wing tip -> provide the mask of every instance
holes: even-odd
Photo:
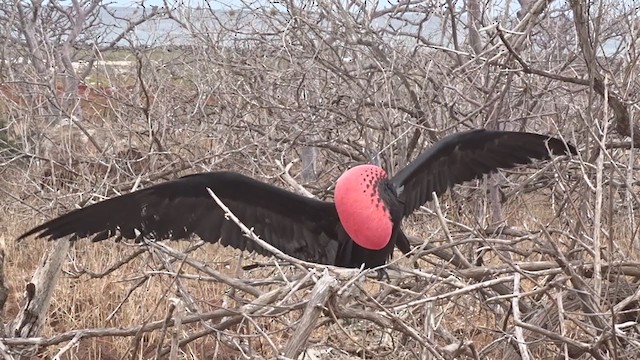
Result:
[[[44,223],[32,228],[16,238],[16,241],[21,241],[33,235],[35,239],[57,240],[66,236],[71,235],[75,235],[79,234],[77,231],[69,230],[64,222],[60,220],[65,218],[59,217]]]
[[[19,242],[26,239],[28,237],[35,235],[36,238],[41,238],[43,237],[42,233],[45,229],[40,226],[37,226],[27,231],[21,235],[16,238],[16,241]]]

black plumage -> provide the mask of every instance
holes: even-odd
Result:
[[[96,242],[119,234],[125,238],[182,239],[195,235],[208,242],[219,242],[223,245],[268,255],[267,251],[243,235],[235,223],[225,219],[223,212],[212,199],[206,189],[210,188],[237,217],[265,241],[289,255],[306,261],[348,267],[373,267],[384,265],[396,246],[405,253],[410,250],[409,244],[400,227],[403,218],[432,198],[432,191],[441,194],[455,184],[474,179],[501,168],[530,163],[532,159],[548,159],[551,154],[576,154],[576,148],[558,139],[531,133],[493,131],[479,129],[451,135],[438,142],[390,179],[384,179],[378,183],[378,192],[391,217],[393,232],[386,247],[379,250],[366,249],[355,243],[342,226],[334,203],[308,198],[233,172],[222,171],[190,175],[106,200],[65,214],[36,227],[21,235],[19,239],[36,234],[40,238],[58,239],[65,236],[92,237]]]

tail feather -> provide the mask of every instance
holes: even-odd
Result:
[[[404,254],[406,254],[410,252],[411,251],[411,247],[408,239],[401,229],[399,229],[396,239],[396,245],[400,251]]]

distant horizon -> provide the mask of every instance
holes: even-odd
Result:
[[[119,41],[119,45],[134,46],[179,45],[186,45],[192,40],[189,32],[184,30],[168,19],[160,18],[137,26],[133,35]],[[443,36],[442,30],[438,22],[437,16],[432,16],[427,27],[421,21],[419,26],[416,21],[404,22],[397,18],[389,18],[388,14],[374,20],[371,25],[376,28],[390,27],[396,29],[402,28],[405,34],[421,33],[424,38],[433,39],[437,42],[444,41],[443,46],[451,45],[449,36]],[[215,12],[229,13],[229,11],[244,8],[258,8],[270,5],[276,8],[280,7],[276,0],[167,0],[167,4],[173,9],[179,10],[184,8],[211,7]],[[125,13],[118,16],[126,18],[126,13],[131,12],[131,16],[138,16],[135,11],[141,7],[164,6],[163,0],[113,0],[105,3],[107,6],[122,7]],[[102,38],[103,41],[111,41],[117,34],[117,28],[125,28],[126,20],[116,19],[111,16],[105,16],[104,22],[114,26],[107,31]],[[624,39],[617,37],[608,40],[598,52],[606,54],[614,52]],[[245,27],[251,27],[255,25],[250,23],[256,19],[249,17],[245,17],[239,23],[237,19],[233,20],[234,26]],[[400,36],[392,36],[387,33],[386,38],[397,40],[407,39],[413,41],[412,37]],[[381,0],[376,4],[380,7],[389,6],[392,0]],[[401,16],[409,18],[416,15],[415,13],[408,13]],[[245,35],[239,35],[232,41],[237,41]],[[516,11],[515,6],[510,9],[510,14]],[[220,24],[212,24],[213,29]],[[202,18],[198,21],[207,21]],[[218,18],[214,23],[220,22]],[[460,34],[465,34],[462,30]],[[459,39],[463,39],[464,35]]]
[[[279,4],[277,0],[166,0],[170,7],[175,8],[181,6],[185,6],[194,8],[199,7],[210,7],[215,10],[220,9],[239,8],[248,6],[252,7],[257,6],[271,5],[275,7],[278,6],[282,7],[282,4]],[[129,7],[133,5],[142,6],[164,6],[164,0],[112,0],[106,4],[121,7]],[[393,0],[380,0],[377,8],[390,6]]]
[[[210,6],[214,9],[223,8],[240,7],[248,3],[258,3],[260,2],[271,3],[271,1],[265,0],[252,1],[232,0],[216,0],[212,1],[200,0],[168,0],[167,3],[172,7],[184,6],[193,7],[201,7]],[[141,6],[141,5],[148,6],[164,6],[164,0],[112,0],[106,5],[129,7],[134,5]]]

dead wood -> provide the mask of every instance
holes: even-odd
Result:
[[[326,272],[316,284],[311,294],[305,310],[296,327],[292,337],[289,341],[284,349],[284,356],[295,359],[303,350],[308,338],[317,325],[318,318],[323,313],[323,309],[338,281]]]
[[[49,255],[44,258],[41,265],[35,272],[30,282],[26,285],[25,296],[22,302],[22,306],[19,313],[9,326],[7,333],[17,337],[27,338],[39,336],[49,311],[49,305],[52,297],[55,290],[57,281],[61,273],[61,269],[70,246],[70,241],[68,237],[52,244],[53,250]]]

